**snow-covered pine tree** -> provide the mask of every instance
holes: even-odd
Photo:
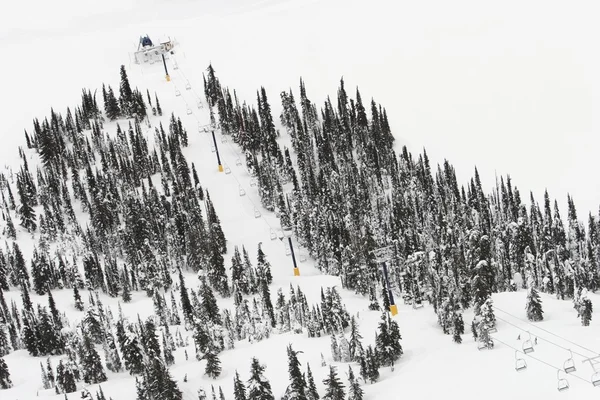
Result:
[[[322,400],[345,400],[345,393],[344,389],[345,387],[339,378],[337,374],[336,368],[334,366],[330,366],[328,376],[323,380],[326,390]]]
[[[349,383],[348,390],[348,400],[363,400],[364,392],[360,385],[358,380],[355,376],[351,366],[349,364],[348,371],[348,379]]]
[[[220,375],[222,370],[220,361],[214,349],[211,348],[205,353],[204,358],[206,362],[204,374],[214,379],[218,378]]]
[[[240,379],[238,371],[236,370],[234,378],[234,400],[247,400],[246,393],[246,389],[244,384]]]
[[[266,280],[267,284],[271,284],[273,279],[271,271],[271,266],[266,257],[265,253],[262,250],[260,242],[258,246],[257,263],[257,269],[259,274],[262,278]]]
[[[379,370],[380,365],[379,364],[379,357],[373,349],[371,345],[369,345],[366,350],[365,356],[365,360],[366,370],[368,377],[369,381],[372,383],[376,382],[379,378],[380,375]],[[361,376],[362,374],[362,366],[361,368]]]
[[[528,320],[536,322],[538,321],[542,321],[543,319],[542,301],[536,289],[533,285],[533,281],[531,281],[528,290],[526,305],[527,316]]]
[[[337,342],[336,336],[335,334],[331,334],[330,339],[330,344],[333,362],[340,362],[341,360],[341,355],[338,343]]]
[[[307,365],[307,386],[308,384],[307,393],[307,399],[310,400],[319,400],[320,398],[316,386],[312,372],[310,368],[310,364],[308,362]]]
[[[359,355],[363,353],[364,351],[361,341],[362,337],[360,333],[358,324],[355,317],[353,315],[350,322],[350,332],[349,349],[351,361],[356,361]]]
[[[576,302],[576,309],[578,313],[577,317],[581,318],[582,326],[589,326],[592,319],[593,308],[592,303],[587,294],[587,290],[582,290],[580,295]]]
[[[247,400],[275,400],[272,391],[270,383],[264,375],[265,367],[261,365],[257,359],[253,357],[251,365],[250,378],[247,382],[248,395]]]
[[[293,350],[291,344],[287,346],[288,364],[288,370],[290,382],[282,399],[283,400],[307,400],[307,385],[303,374],[300,369],[300,363],[297,356],[300,352]]]
[[[83,340],[83,355],[82,359],[83,375],[83,379],[86,383],[93,384],[103,382],[107,380],[107,378],[99,355],[95,348],[91,339],[88,335],[84,333]]]

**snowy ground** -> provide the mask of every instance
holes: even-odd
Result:
[[[23,14],[0,22],[0,51],[11,55],[12,65],[3,64],[0,103],[5,113],[0,154],[2,164],[17,164],[16,146],[22,144],[22,127],[29,127],[32,118],[47,115],[50,105],[61,111],[78,101],[81,86],[98,87],[103,83],[117,84],[119,64],[127,64],[132,84],[158,92],[164,110],[180,115],[190,133],[190,146],[184,155],[197,166],[202,184],[209,189],[230,245],[245,245],[252,256],[260,240],[272,265],[275,278],[272,295],[280,285],[287,295],[289,283],[300,284],[310,303],[318,302],[320,286],[339,285],[339,278],[319,276],[309,260],[301,265],[301,277],[293,277],[291,262],[280,241],[269,241],[270,227],[277,228],[276,218],[262,210],[262,218],[254,218],[254,206],[259,204],[255,188],[251,188],[245,170],[235,165],[236,147],[221,143],[221,155],[233,174],[218,174],[209,136],[197,133],[197,122],[208,123],[207,113],[198,111],[194,91],[201,94],[202,71],[211,60],[221,81],[238,90],[238,97],[254,103],[256,88],[264,84],[278,115],[278,92],[291,86],[296,89],[299,76],[304,76],[310,98],[318,103],[328,94],[333,96],[339,79],[343,74],[348,88],[359,84],[364,96],[373,96],[387,108],[395,135],[413,151],[425,145],[434,162],[445,156],[458,167],[459,178],[465,178],[476,162],[486,183],[493,180],[493,171],[510,172],[521,189],[533,188],[539,197],[546,185],[555,197],[571,191],[579,207],[596,210],[600,189],[580,172],[598,168],[592,134],[598,130],[598,79],[591,74],[600,66],[589,45],[600,29],[592,24],[592,5],[564,8],[562,2],[544,2],[542,7],[503,3],[502,9],[482,9],[479,3],[460,2],[463,7],[429,3],[390,5],[378,0],[371,2],[337,1],[230,1],[219,7],[206,1],[109,1],[104,9],[93,12],[74,1],[64,1],[63,14],[47,7],[34,11],[31,20],[57,14],[56,23],[25,24]],[[571,303],[544,296],[545,321],[532,326],[514,317],[524,318],[525,293],[494,295],[495,306],[510,313],[495,312],[499,319],[496,349],[480,352],[467,332],[462,345],[456,345],[438,328],[435,315],[428,306],[417,311],[401,304],[397,318],[403,337],[404,355],[393,372],[383,368],[380,383],[364,386],[368,399],[493,398],[589,398],[599,389],[570,376],[571,391],[557,393],[556,369],[526,356],[529,369],[520,373],[514,372],[514,348],[520,349],[528,329],[539,340],[532,356],[559,368],[573,350],[579,377],[589,381],[592,371],[581,359],[600,351],[600,322],[597,317],[588,328],[581,327]],[[288,383],[285,347],[289,342],[304,352],[301,363],[309,362],[319,385],[327,370],[320,367],[320,352],[330,359],[329,338],[311,339],[287,333],[256,344],[239,344],[236,350],[222,353],[223,376],[213,382],[202,375],[203,364],[186,360],[179,349],[172,372],[188,399],[195,399],[198,386],[221,385],[230,399],[234,369],[246,380],[252,355],[264,362],[277,397]],[[172,83],[165,82],[160,65],[140,67],[129,63],[128,54],[141,33],[168,34],[180,40],[179,71],[172,71]],[[2,393],[2,399],[24,400],[36,397],[41,386],[38,360],[21,351],[5,357],[16,387]],[[365,344],[372,343],[379,313],[367,311],[367,301],[345,291],[342,296],[351,314],[358,313]],[[134,380],[127,374],[111,375],[102,388],[114,400],[134,399]],[[147,316],[153,312],[150,300],[139,292],[124,309],[125,314]],[[71,292],[56,292],[57,304],[71,304]],[[244,197],[237,196],[240,184],[248,194]],[[191,92],[183,89],[187,80],[193,85]],[[592,296],[597,311],[600,307],[599,297]],[[104,300],[116,312],[115,300]],[[186,115],[186,101],[194,113]],[[33,301],[46,302],[33,294]],[[175,97],[175,86],[183,93]]]

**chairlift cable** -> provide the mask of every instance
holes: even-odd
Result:
[[[547,362],[524,352],[500,340],[495,337],[492,337],[493,340],[498,342],[514,350],[523,354],[528,357],[545,365],[556,370],[561,370],[562,372],[562,368],[558,367],[555,366]],[[571,376],[579,379],[587,383],[591,383],[592,382],[584,378],[574,374],[570,374],[567,376]]]
[[[525,323],[554,336],[558,338],[574,345],[578,347],[596,355],[600,355],[600,353],[574,342],[570,340],[560,336],[550,331],[539,326],[533,324],[510,313],[499,308],[495,306],[492,306],[493,308],[514,318],[520,321]],[[575,352],[572,353],[577,354],[585,358],[589,358],[587,357]],[[566,350],[571,350],[570,348]],[[563,346],[558,346],[561,347]]]
[[[567,351],[571,351],[572,353],[577,355],[583,358],[588,358],[587,356],[577,352],[573,351],[573,350],[558,344],[547,339],[541,336],[536,334],[535,336],[541,340]],[[525,329],[502,318],[496,316],[496,320],[502,321],[524,332],[530,332]]]
[[[238,184],[240,188],[244,189],[247,192],[236,175],[233,171],[230,172],[232,176]],[[260,209],[256,205],[254,201],[248,196],[243,196],[251,203],[255,210]],[[270,230],[274,228],[271,225],[261,213],[261,218],[269,228]],[[199,125],[201,122],[196,114],[193,111],[191,115],[192,115]],[[189,105],[182,95],[182,99],[186,106],[190,109]],[[181,70],[181,67],[176,70],[185,78],[185,76]],[[174,86],[176,90],[178,89],[176,84],[172,80],[171,82]],[[195,93],[193,89],[191,90]]]

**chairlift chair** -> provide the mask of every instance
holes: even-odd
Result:
[[[285,254],[286,256],[290,256],[291,255],[291,251],[288,245],[286,245],[285,248]]]
[[[413,309],[419,309],[424,307],[423,302],[419,303],[415,302],[414,301],[412,305]]]
[[[197,103],[197,107],[198,109],[202,109],[203,108],[201,100],[198,100]]]
[[[527,368],[527,364],[525,360],[521,358],[518,357],[518,352],[519,351],[515,350],[515,370],[518,372],[526,369]]]
[[[225,164],[224,170],[225,174],[231,174],[231,169],[226,165]]]
[[[222,135],[221,138],[221,143],[227,143],[227,139],[226,136]]]
[[[570,386],[566,378],[560,378],[560,372],[564,372],[562,370],[558,369],[557,372],[557,381],[558,379],[557,386],[557,390],[560,392],[569,389]]]
[[[529,339],[524,341],[522,345],[522,349],[524,354],[528,354],[529,353],[534,352],[534,348],[531,340],[531,336],[530,332],[526,332],[529,334]]]
[[[594,372],[594,373],[591,378],[591,383],[592,381],[593,386],[598,387],[596,386],[600,386],[600,372]]]
[[[571,373],[576,371],[575,363],[574,362],[572,352],[573,351],[569,350],[570,354],[570,357],[564,362],[563,367],[563,368],[566,374]]]
[[[256,184],[256,179],[251,179],[250,181],[250,185],[251,187],[255,187],[257,183]]]
[[[191,84],[188,82],[190,81],[188,81],[185,86],[186,91],[187,90],[191,90]]]
[[[187,113],[187,115],[191,115],[192,114],[192,110],[188,107],[186,111]]]
[[[256,218],[260,218],[261,216],[261,215],[260,211],[256,208],[254,208],[254,217]]]
[[[478,343],[477,347],[479,351],[485,349],[487,349],[488,348],[486,343],[482,342],[478,342]]]
[[[245,196],[246,193],[244,189],[240,186],[239,189],[239,195],[240,197]]]
[[[489,329],[488,328],[488,333],[490,334],[497,333],[497,328],[494,326],[492,327]]]
[[[177,89],[175,89],[175,95],[177,96],[181,96],[181,92]]]
[[[213,154],[216,150],[215,146],[213,145],[211,145],[211,152],[213,152]]]
[[[236,166],[241,166],[242,164],[241,160],[239,159],[241,158],[236,158],[235,162]]]
[[[306,255],[305,257],[302,253],[299,257],[299,261],[302,263],[306,261],[307,260]]]
[[[272,228],[270,231],[270,240],[274,240],[277,239],[277,235],[275,231]]]
[[[174,70],[177,70],[179,68],[177,63],[174,63],[174,68],[173,66]]]

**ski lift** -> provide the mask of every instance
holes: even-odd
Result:
[[[185,86],[186,91],[187,90],[191,90],[191,84],[188,82],[190,81],[188,81]]]
[[[229,174],[231,173],[231,169],[226,165],[225,164],[224,170],[225,174]]]
[[[197,103],[197,107],[198,109],[202,109],[203,108],[201,100],[198,100]]]
[[[254,208],[254,217],[256,218],[260,218],[261,216],[261,215],[260,211],[256,208]]]
[[[186,111],[188,115],[191,115],[192,114],[192,110],[188,107]]]
[[[302,254],[299,257],[299,261],[302,263],[306,261],[307,257]]]
[[[422,301],[420,302],[416,302],[415,300],[412,305],[413,309],[419,309],[424,307],[422,306],[424,306]]]
[[[490,334],[497,333],[497,328],[494,326],[490,328],[489,327],[488,332]]]
[[[478,346],[477,347],[479,351],[485,349],[489,348],[488,347],[486,343],[482,342],[478,342]]]
[[[272,229],[270,229],[270,240],[275,240],[277,237],[276,232]]]
[[[177,63],[174,63],[174,68],[173,66],[174,70],[180,69],[179,68]]]
[[[256,179],[251,179],[250,181],[250,185],[251,187],[255,187],[257,183],[256,184]]]
[[[530,332],[526,332],[529,334],[529,339],[523,342],[522,349],[523,349],[523,353],[526,354],[533,352],[534,352],[534,350],[531,339],[531,335]]]
[[[211,145],[211,152],[214,152],[212,153],[216,152],[216,149],[214,145]]]
[[[239,187],[239,195],[240,197],[245,196],[246,193],[244,189],[240,186]]]
[[[177,96],[181,96],[181,92],[177,89],[175,89],[175,95]]]
[[[222,135],[221,138],[221,143],[227,143],[227,139],[226,136]]]
[[[557,384],[557,388],[559,392],[569,389],[570,386],[566,378],[560,378],[560,373],[563,372],[562,370],[558,369],[557,372],[557,380],[558,380]]]
[[[407,294],[403,295],[403,300],[404,304],[409,305],[413,304],[412,303],[412,296],[411,296]]]
[[[237,158],[235,162],[236,164],[236,166],[241,166],[242,164],[241,159],[239,158]]]
[[[518,357],[518,352],[519,351],[515,350],[515,370],[518,372],[526,369],[527,368],[527,364],[525,360],[521,358]]]
[[[564,371],[568,374],[568,373],[575,372],[576,370],[575,364],[573,358],[572,352],[573,351],[569,350],[570,354],[570,357],[564,362],[563,367]]]
[[[591,378],[591,383],[592,381],[593,386],[600,386],[600,372],[596,371],[596,369],[595,364],[590,361],[591,364],[593,369],[594,369],[594,373]]]
[[[291,250],[290,248],[286,243],[285,248],[285,254],[286,256],[290,256],[291,254]]]

